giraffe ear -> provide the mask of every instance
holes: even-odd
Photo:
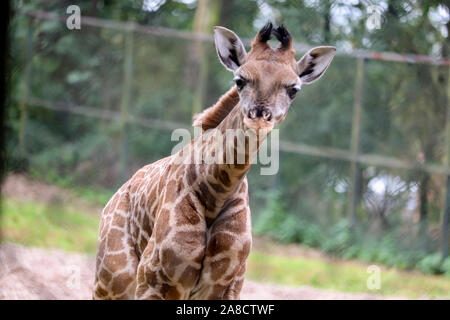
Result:
[[[336,52],[336,48],[331,46],[320,46],[312,49],[307,52],[297,63],[298,73],[302,83],[308,84],[312,83],[320,78],[324,74],[331,62]]]
[[[244,46],[242,42],[238,36],[232,31],[224,27],[216,26],[214,29],[214,37],[216,49],[218,55],[221,62],[228,70],[233,71],[243,64],[246,60],[247,54]]]

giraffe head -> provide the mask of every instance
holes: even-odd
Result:
[[[229,70],[234,73],[234,79],[239,95],[240,105],[244,118],[244,122],[248,127],[256,130],[263,129],[270,130],[277,124],[283,121],[292,102],[301,88],[302,84],[309,84],[319,79],[325,72],[332,60],[336,51],[336,47],[326,46],[316,47],[308,51],[300,60],[296,61],[292,37],[283,25],[275,29],[271,23],[267,23],[259,32],[251,43],[251,50],[247,53],[243,44],[239,37],[231,30],[218,26],[214,28],[214,34],[216,50],[221,63]],[[280,41],[280,45],[275,49],[271,48],[268,41],[273,34]]]

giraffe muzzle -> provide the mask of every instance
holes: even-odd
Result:
[[[257,106],[249,109],[248,114],[247,113],[248,118],[255,120],[261,118],[265,120],[266,121],[270,121],[272,118],[272,114],[270,110],[266,107]]]

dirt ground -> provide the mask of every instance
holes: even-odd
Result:
[[[59,250],[52,250],[37,248],[29,248],[8,243],[0,245],[0,299],[91,299],[91,294],[95,265],[94,258],[83,254],[69,253]],[[321,290],[305,286],[299,287],[291,287],[259,283],[247,280],[244,285],[241,298],[245,300],[255,300],[268,299],[272,300],[287,299],[293,299],[297,300],[304,299],[339,299],[343,300],[354,299],[382,299],[386,297],[370,294],[355,294],[343,293],[326,290]]]

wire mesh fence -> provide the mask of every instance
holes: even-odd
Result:
[[[402,245],[413,253],[416,247],[447,256],[450,189],[450,149],[449,60],[413,55],[352,51],[338,55],[322,80],[304,89],[293,105],[280,130],[280,168],[275,176],[260,176],[257,165],[249,174],[252,211],[261,233],[277,233],[279,239],[316,245],[343,228],[363,226],[361,239],[374,232],[383,241]],[[87,17],[83,17],[81,30],[67,31],[64,17],[42,12],[17,12],[14,22],[16,29],[28,31],[15,33],[13,47],[15,58],[11,102],[15,107],[10,109],[9,137],[10,169],[24,166],[35,175],[86,187],[115,189],[140,167],[168,155],[176,142],[171,141],[171,132],[178,128],[191,128],[191,115],[215,102],[231,85],[231,75],[224,70],[218,61],[211,36]],[[345,243],[348,257],[352,257],[351,238],[334,239],[324,246],[331,252]],[[309,47],[301,43],[296,48],[299,55]],[[207,73],[203,79],[199,72],[202,63]],[[203,49],[201,58],[196,54],[199,46]],[[204,86],[206,90],[198,91],[198,86]]]

